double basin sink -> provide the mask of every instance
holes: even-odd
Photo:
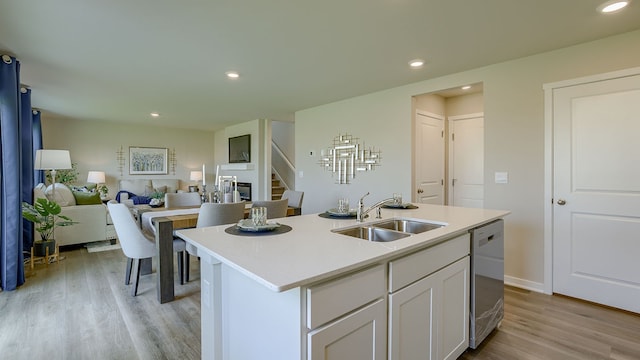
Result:
[[[332,232],[369,241],[380,242],[387,242],[405,238],[413,234],[417,234],[436,229],[445,226],[446,224],[437,223],[413,219],[401,218],[392,218],[376,222],[332,230]]]

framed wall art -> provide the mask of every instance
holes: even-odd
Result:
[[[229,149],[229,163],[251,163],[250,153],[251,155],[251,150],[250,146],[251,142],[251,138],[250,134],[240,136],[232,137],[228,139]]]
[[[129,147],[129,162],[130,168],[129,173],[133,175],[168,174],[168,148],[140,147]]]

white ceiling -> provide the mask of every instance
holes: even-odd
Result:
[[[100,1],[74,0],[0,0],[0,53],[10,53],[21,61],[21,82],[32,88],[32,105],[48,115],[88,120],[116,121],[212,130],[259,118],[292,120],[295,111],[385,89],[584,42],[640,28],[640,1],[634,2],[623,12],[602,16],[595,11],[601,0],[262,0],[122,0]],[[408,69],[408,60],[424,57],[426,64],[421,70]],[[242,76],[234,81],[225,78],[225,71],[237,70]],[[162,116],[152,120],[148,114],[154,110]]]

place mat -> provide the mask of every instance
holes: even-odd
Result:
[[[276,235],[286,233],[292,230],[292,227],[288,226],[289,225],[280,224],[280,226],[274,230],[259,232],[243,231],[239,229],[237,225],[231,226],[225,229],[225,232],[232,235],[245,236],[263,236]]]
[[[338,219],[354,219],[356,218],[356,214],[347,216],[333,215],[329,213],[325,212],[324,213],[320,213],[317,215],[323,218]]]
[[[411,204],[403,204],[399,205],[383,205],[383,208],[394,209],[418,209],[419,207],[415,205]]]

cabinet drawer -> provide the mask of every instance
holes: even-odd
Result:
[[[389,292],[394,292],[444,267],[469,254],[470,248],[470,235],[467,233],[452,239],[399,259],[389,262]]]
[[[376,299],[384,296],[386,290],[385,283],[385,270],[384,265],[380,265],[325,283],[311,287],[306,290],[307,311],[307,317],[306,324],[309,329],[313,329],[323,324],[372,301]]]

